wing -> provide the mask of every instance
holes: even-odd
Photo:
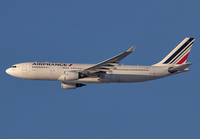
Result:
[[[97,72],[101,72],[105,73],[105,72],[109,71],[115,67],[113,66],[119,65],[120,61],[134,51],[135,47],[136,46],[132,46],[130,49],[118,55],[104,61],[94,65],[88,68],[83,70],[82,73],[87,75],[88,74],[96,73]]]

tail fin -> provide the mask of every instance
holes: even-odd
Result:
[[[195,39],[193,38],[185,38],[179,45],[166,56],[163,60],[156,64],[154,65],[167,64],[181,64],[185,63],[187,59],[190,52],[192,46]]]

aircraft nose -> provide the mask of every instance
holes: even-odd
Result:
[[[4,71],[8,74],[10,74],[10,69],[6,69],[8,70]]]

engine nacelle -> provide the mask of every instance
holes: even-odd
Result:
[[[66,83],[62,82],[61,84],[61,88],[64,89],[77,89],[75,88],[79,87],[85,86],[85,84],[71,83]]]
[[[58,81],[64,81],[62,82],[74,80],[79,80],[77,79],[88,77],[82,73],[74,71],[65,71],[63,75],[61,75],[58,79]]]
[[[74,80],[78,80],[79,78],[79,73],[78,72],[68,71],[69,72],[65,72],[64,76],[64,80],[67,81]]]
[[[61,75],[58,79],[58,81],[66,82],[76,80],[83,78],[88,77],[88,76],[82,73],[74,71],[65,71],[64,74]]]

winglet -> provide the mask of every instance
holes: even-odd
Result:
[[[133,52],[135,48],[135,46],[133,46],[128,50],[125,52]]]

